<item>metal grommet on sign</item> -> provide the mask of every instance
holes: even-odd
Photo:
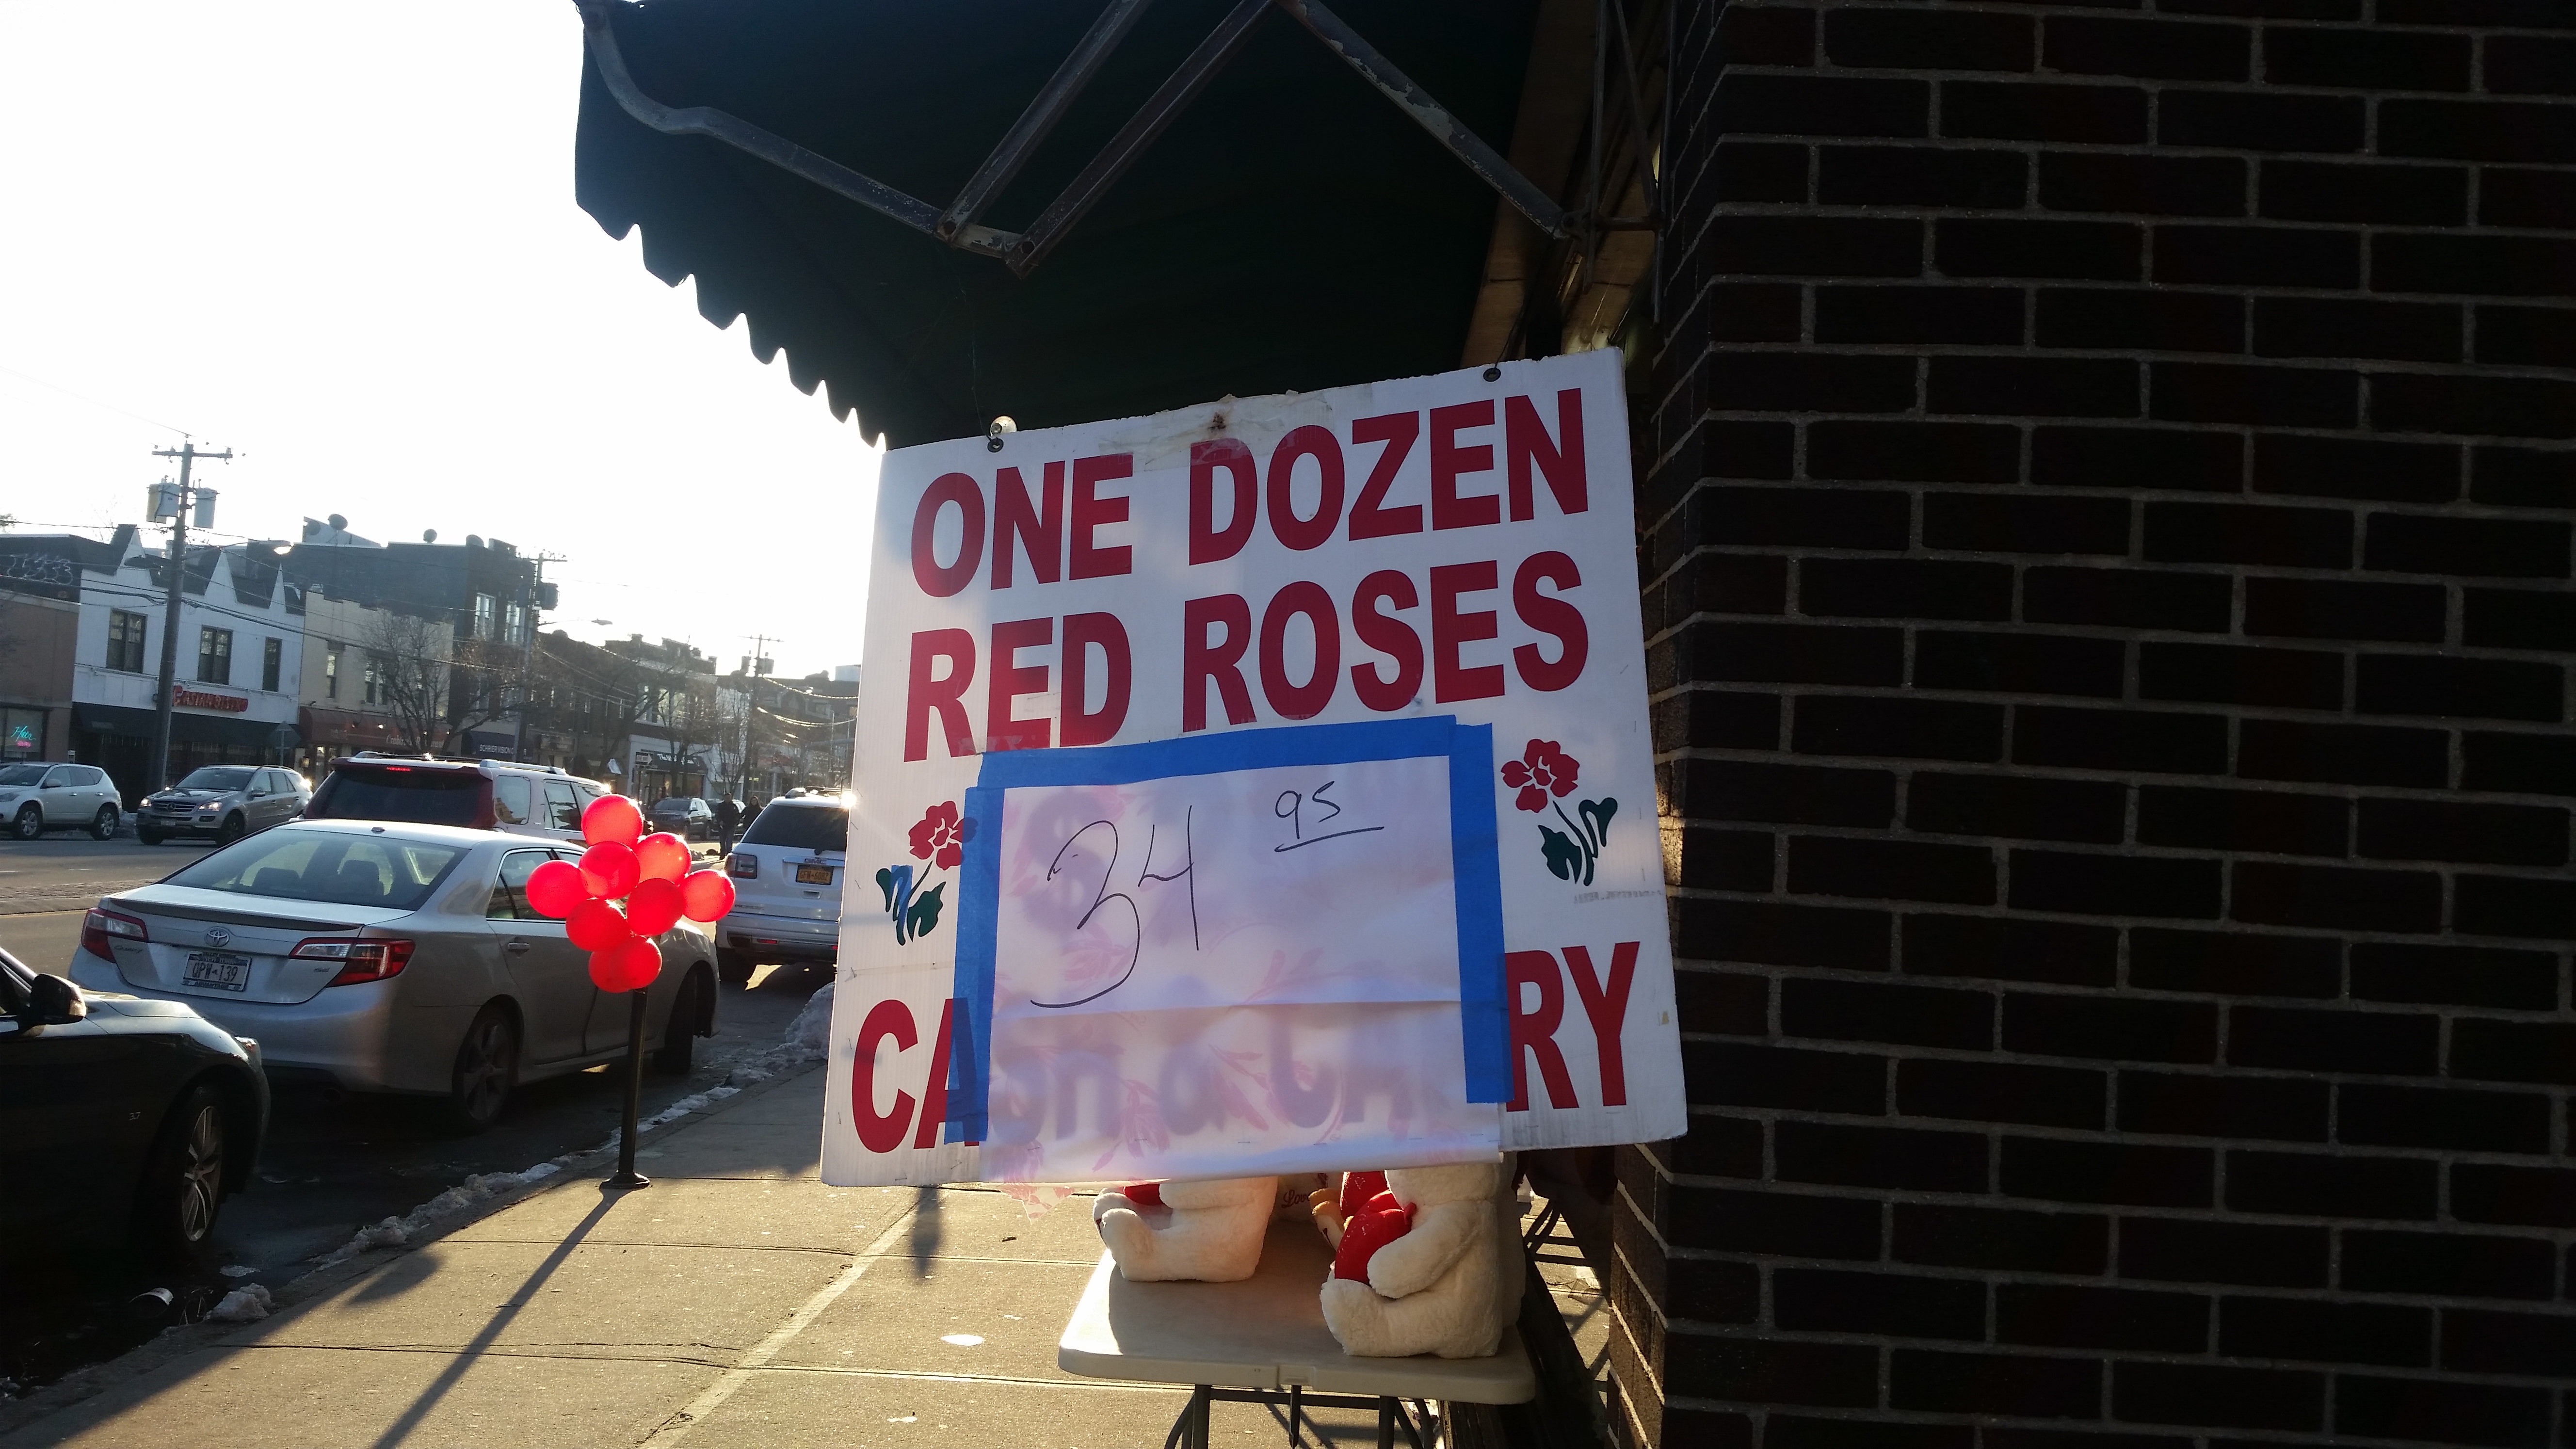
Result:
[[[1483,379],[1489,382],[1499,381],[1501,377],[1501,370],[1499,365],[1490,365],[1483,371]]]
[[[1002,451],[1004,435],[1016,432],[1016,422],[1008,415],[995,416],[988,429],[987,438],[988,451],[997,452]]]

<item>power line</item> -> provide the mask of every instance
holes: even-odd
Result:
[[[184,439],[193,437],[192,431],[152,419],[115,405],[0,364],[0,372],[21,380],[166,431],[179,434]]]

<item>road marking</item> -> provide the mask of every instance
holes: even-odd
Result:
[[[669,1417],[638,1443],[638,1449],[657,1443],[677,1443],[691,1428],[723,1404],[865,1274],[870,1266],[908,1230],[919,1208],[908,1209],[828,1283],[811,1296],[775,1330],[748,1351],[685,1407]]]

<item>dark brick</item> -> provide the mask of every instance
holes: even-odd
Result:
[[[2491,94],[2576,94],[2576,43],[2523,36],[2497,36],[2486,39],[2483,88]]]
[[[2364,557],[2365,568],[2405,572],[2557,578],[2568,576],[2569,531],[2567,524],[2524,519],[2491,519],[2375,512],[2368,521]]]
[[[2164,351],[2241,352],[2245,346],[2244,299],[2233,294],[2181,292],[2168,289],[2049,289],[2039,293],[2035,337],[2040,346]]]
[[[1785,423],[1711,420],[1701,422],[1674,460],[1684,468],[1690,481],[1705,479],[1741,479],[1786,480],[1794,474],[1795,430]]]
[[[1906,1338],[1983,1339],[1985,1308],[1983,1286],[1971,1280],[1915,1277],[1903,1275],[1780,1268],[1772,1277],[1773,1320],[1779,1328],[1793,1331],[1863,1333]]]
[[[2550,1395],[2544,1390],[2416,1379],[2378,1379],[2338,1375],[2335,1392],[2336,1421],[2340,1435],[2429,1440],[2452,1444],[2514,1446],[2546,1444],[2550,1417]]]
[[[2351,949],[2352,996],[2359,1000],[2429,1003],[2542,1011],[2554,1009],[2560,1000],[2558,962],[2546,953],[2495,948],[2370,942],[2355,942]],[[2461,1047],[2455,1038],[2455,1068]]]
[[[1777,556],[1703,553],[1684,561],[1660,592],[1669,610],[1668,625],[1679,625],[1699,613],[1740,613],[1777,614],[1785,612],[1787,561]]]
[[[2477,502],[2510,506],[2566,507],[2576,503],[2576,450],[2541,450],[2506,447],[2480,446],[2472,449],[2472,496]]]
[[[1701,1324],[1751,1324],[1759,1320],[1761,1299],[1760,1273],[1752,1265],[1685,1256],[1646,1270],[1662,1280],[1654,1301],[1659,1304],[1690,1305],[1689,1315]],[[1629,1238],[1617,1245],[1635,1262],[1646,1246],[1642,1232],[1629,1228]],[[1634,1292],[1650,1292],[1647,1275],[1640,1273]],[[1622,1208],[1613,1233],[1627,1226],[1630,1215]]]
[[[2239,489],[2244,460],[2241,439],[2233,434],[2171,429],[2074,428],[2042,426],[2033,432],[2031,482],[2046,485],[2131,489],[2143,488],[2233,492]]]
[[[1772,878],[1773,836],[1760,832],[1714,830],[1691,825],[1683,831],[1678,874],[1680,884],[1686,887],[1754,892],[1768,891]]]
[[[2408,1013],[2288,1008],[2237,1004],[2231,1008],[2227,1056],[2232,1065],[2321,1072],[2343,1072],[2376,1075],[2433,1075],[2437,1068],[2440,1021],[2433,1016]]]
[[[1708,122],[1715,131],[1734,136],[1766,134],[1871,137],[1920,137],[1927,134],[1930,96],[1927,85],[1913,80],[1848,78],[1750,73],[1738,70],[1720,79]]]
[[[2463,357],[2462,310],[2457,305],[2389,302],[2358,299],[2288,296],[2257,298],[2254,310],[2253,352],[2265,357],[2363,357],[2456,363]]]
[[[2367,583],[2327,579],[2250,578],[2246,582],[2246,633],[2253,635],[2439,643],[2445,638],[2446,602],[2441,586]]]
[[[2554,1296],[2552,1245],[2544,1239],[2423,1232],[2347,1230],[2344,1234],[2340,1286],[2353,1291],[2546,1300]]]
[[[1756,975],[1713,971],[1700,967],[1687,965],[1676,971],[1677,1002],[1682,1031],[1760,1036],[1768,1033],[1768,979]]]
[[[2484,376],[2379,374],[2371,379],[2373,425],[2381,431],[2442,433],[2556,439],[2576,437],[2576,382],[2554,379]]]
[[[2460,450],[2454,446],[2291,434],[2265,434],[2256,439],[2254,478],[2255,491],[2440,504],[2458,498],[2462,468]]]
[[[1921,272],[1921,224],[1910,220],[1786,215],[1722,215],[1712,222],[1704,240],[1709,265],[1719,272],[1795,276],[1870,276],[1913,277]]]
[[[2234,1357],[2417,1366],[2429,1365],[2432,1318],[2430,1310],[2353,1302],[2232,1297],[2222,1300],[2219,1313],[2219,1353]]]
[[[2451,1075],[2462,1079],[2533,1082],[2563,1085],[2576,1084],[2576,1024],[2464,1018],[2455,1023],[2451,1054]]]
[[[1980,345],[2015,345],[2023,336],[2023,298],[2017,289],[1981,287],[1884,285],[1880,286],[1823,286],[1815,291],[1815,336],[1819,343],[1935,342]]]
[[[2291,95],[2253,91],[2167,91],[2161,96],[2157,139],[2165,145],[2198,146],[2271,152],[2351,153],[2361,150],[2366,127],[2362,98]]]
[[[2324,1141],[2328,1118],[2328,1089],[2323,1082],[2267,1077],[2234,1077],[2130,1071],[2121,1073],[2118,1085],[2118,1125],[2122,1131],[2205,1137],[2248,1138],[2259,1140]]]
[[[1868,1200],[1737,1189],[1698,1188],[1677,1184],[1671,1187],[1665,1232],[1674,1245],[1734,1252],[1777,1253],[1800,1257],[1877,1258],[1879,1250],[1879,1215],[1877,1203]]]
[[[2365,222],[2402,225],[2457,225],[2466,218],[2466,171],[2460,168],[2348,163],[2305,162],[2266,158],[2260,174],[2260,214],[2282,220]]]
[[[2244,163],[2234,158],[2161,156],[2108,153],[2043,153],[2040,159],[2038,196],[2042,205],[2054,210],[2192,216],[2236,216],[2244,214],[2246,194]]]
[[[2110,998],[2073,995],[2014,995],[2006,996],[2003,1009],[2003,1050],[2027,1055],[2084,1057],[2136,1061],[2199,1063],[2213,1061],[2217,1052],[2217,1007],[2208,1003]]]
[[[2223,1283],[2273,1287],[2323,1287],[2326,1282],[2328,1236],[2324,1229],[2179,1219],[2124,1217],[2120,1224],[2120,1277],[2158,1281]]]
[[[2440,788],[2448,782],[2447,737],[2439,731],[2380,726],[2317,724],[2248,719],[2241,722],[2236,774],[2243,778]]]
[[[2230,918],[2260,924],[2328,929],[2410,932],[2437,931],[2442,917],[2442,884],[2439,876],[2431,873],[2242,861],[2234,865]]]
[[[2225,721],[2217,716],[2023,705],[2016,709],[2014,756],[2016,763],[2077,768],[2204,774],[2223,773],[2225,766]]]
[[[1999,496],[1991,494],[1927,494],[1923,501],[1923,542],[1927,548],[1985,552],[2124,555],[2128,547],[2129,507],[2125,501],[2112,498],[2053,496]]]
[[[2450,1206],[2454,1218],[2467,1222],[2576,1228],[2576,1172],[2567,1169],[2456,1163],[2451,1168]]]
[[[2381,292],[2416,292],[2519,296],[2576,296],[2576,239],[2436,233],[2379,233],[2372,238],[2372,289]]]
[[[2130,980],[2143,989],[2200,992],[2242,996],[2330,998],[2340,994],[2340,943],[2329,938],[2272,936],[2238,932],[2185,931],[2139,927],[2130,931]]]
[[[1792,746],[1803,753],[1991,762],[2000,756],[2003,713],[2001,706],[1913,698],[1806,696],[1797,701]]]
[[[1907,790],[1906,824],[1917,831],[2117,845],[2122,836],[2125,790],[2118,784],[2002,775],[1955,775],[1923,773],[1915,775]]]
[[[2048,67],[2059,72],[2189,80],[2243,80],[2249,76],[2250,30],[2240,26],[2068,16],[2051,15],[2046,28],[2044,58]]]
[[[2358,20],[2362,13],[2362,0],[2161,0],[2158,10],[2170,14],[2186,13],[2240,17],[2266,17],[2319,20]]]
[[[1978,1134],[1783,1121],[1777,1126],[1776,1171],[1780,1180],[1851,1187],[1973,1193],[1985,1191],[1988,1178],[1988,1139]]]
[[[2114,978],[2119,933],[2111,928],[2015,918],[1921,914],[1902,918],[1902,968],[1907,974],[2050,982],[2071,985],[2108,986]]]
[[[2347,854],[2349,805],[2340,798],[2271,791],[2149,786],[2139,790],[2137,837],[2141,844],[2340,857]]]
[[[2075,1347],[2199,1353],[2207,1350],[2211,1301],[2197,1295],[2092,1287],[1999,1284],[1996,1299],[1996,1341],[2059,1348]]]
[[[1798,145],[1728,142],[1718,146],[1709,172],[1715,200],[1749,202],[1803,202],[1808,198],[1808,148]]]
[[[2176,362],[2152,363],[2152,415],[2159,420],[2300,427],[2351,428],[2357,421],[2358,377],[2346,371]]]
[[[1994,1042],[1994,1000],[1989,993],[1872,981],[1792,979],[1781,984],[1781,1030],[1785,1036],[1821,1039],[1882,1042],[1983,1051],[1991,1050]]]
[[[2557,939],[2576,939],[2576,881],[2464,876],[2455,877],[2454,925],[2462,934]]]
[[[2228,1153],[2226,1205],[2236,1211],[2292,1215],[2386,1219],[2431,1219],[2438,1203],[2438,1165],[2428,1160],[2235,1151]]]
[[[2565,809],[2409,799],[2376,799],[2360,802],[2358,854],[2370,858],[2466,861],[2509,865],[2556,866],[2568,860],[2568,816]]]
[[[2549,1151],[2551,1103],[2546,1095],[2347,1083],[2338,1088],[2337,1138],[2351,1144],[2488,1152],[2545,1154]]]
[[[2077,143],[2138,143],[2147,140],[2146,92],[2130,86],[1963,81],[1953,80],[1942,83],[1942,132],[1947,136]]]
[[[1976,1432],[1969,1426],[1845,1419],[1804,1419],[1774,1411],[1767,1415],[1762,1441],[1767,1449],[1970,1449]],[[1676,1434],[1673,1407],[1664,1409],[1667,1443],[1679,1444],[1700,1442]]]
[[[2323,1428],[2326,1378],[2322,1373],[2177,1363],[2121,1362],[2113,1368],[2112,1411],[2117,1418],[2133,1422],[2207,1425],[2276,1430],[2315,1430]]]
[[[2094,1215],[1899,1203],[1895,1205],[1892,1257],[1897,1261],[1936,1266],[2081,1274],[2099,1274],[2108,1262],[2108,1220]]]
[[[1775,749],[1779,739],[1780,700],[1776,696],[1690,688],[1656,705],[1657,739],[1667,747]]]
[[[2462,100],[2388,100],[2379,103],[2377,149],[2383,155],[2555,164],[2576,161],[2576,112],[2561,104]]]
[[[2122,628],[2224,632],[2228,627],[2230,606],[2228,580],[2218,575],[2084,567],[2033,567],[2024,575],[2024,617],[2033,622],[2092,625]]]
[[[2479,220],[2486,225],[2557,229],[2576,228],[2576,173],[2560,170],[2520,170],[2488,168],[2481,173]]]
[[[1902,666],[1901,637],[1892,629],[1716,622],[1693,623],[1682,636],[1693,678],[1714,682],[1773,682],[1856,685],[1894,685],[1900,681]]]
[[[2012,568],[1999,564],[1905,559],[1807,559],[1801,566],[1800,610],[1810,617],[1869,617],[2003,621],[2011,617]],[[1991,758],[1989,752],[1966,758]]]
[[[1825,24],[1825,54],[1834,65],[1859,68],[1934,69],[1962,71],[2029,71],[2034,57],[2032,22],[2027,16],[1972,12],[1927,12],[1886,9],[1828,11]]]
[[[1834,1407],[1870,1407],[1877,1399],[1877,1352],[1869,1347],[1676,1333],[1667,1337],[1662,1383],[1670,1395],[1762,1403],[1801,1404]]]
[[[1797,351],[1729,351],[1713,352],[1705,365],[1711,406],[1731,411],[1782,411],[1893,412],[1908,409],[1914,403],[1914,363],[1907,358]]]
[[[1823,146],[1818,156],[1818,200],[1827,205],[1946,207],[1990,209],[2019,208],[2027,191],[2028,163],[2018,152],[1990,150],[1955,150],[1932,147],[1883,147]]]
[[[1952,633],[1927,630],[1917,635],[1914,682],[1917,687],[2114,697],[2121,692],[2124,647],[2118,641],[2000,633]]]
[[[2207,1149],[2136,1144],[2006,1137],[2002,1144],[1998,1184],[2006,1195],[2036,1199],[2167,1207],[2208,1207],[2212,1201],[2215,1162]]]
[[[2154,277],[2159,283],[2250,286],[2358,287],[2360,283],[2360,234],[2354,231],[2268,226],[2167,225],[2156,229],[2153,248]]]
[[[1706,543],[1758,546],[1795,546],[1895,550],[1907,547],[1911,508],[1904,494],[1850,489],[1731,487],[1709,489],[1703,514]]]
[[[1935,264],[1944,274],[1955,277],[2031,277],[2123,281],[2139,280],[2142,266],[2141,232],[2136,225],[2110,222],[2033,219],[1992,219],[1945,217],[1935,227]]]
[[[1689,957],[1760,964],[1821,966],[1848,969],[1885,969],[1889,952],[1890,924],[1884,913],[1776,902],[1685,899],[1677,903],[1677,953]]]
[[[2472,732],[2463,736],[2463,789],[2576,796],[2576,751],[2569,750],[2564,737],[2552,734],[2496,734]]]
[[[1817,479],[1937,481],[2007,484],[2017,481],[2020,469],[2020,429],[2007,425],[1897,421],[1818,421],[1807,426],[1807,475]]]
[[[1994,866],[1991,851],[1982,847],[1931,844],[1911,841],[1841,837],[1797,837],[1789,842],[1788,883],[1791,893],[1930,901],[1973,906],[1994,902]]]
[[[1806,66],[1813,62],[1815,18],[1810,10],[1767,6],[1729,5],[1718,20],[1717,48],[1729,65]]]
[[[1926,393],[1928,410],[1939,413],[2028,416],[2135,417],[2139,411],[2139,367],[2128,361],[2055,357],[1944,356],[1932,358]]]
[[[2095,1417],[2099,1411],[2101,1367],[2089,1360],[1899,1349],[1892,1352],[1888,1400],[1894,1408],[1955,1413],[2000,1414],[2027,1417]]]
[[[2504,1313],[2469,1309],[2449,1309],[2443,1317],[2443,1366],[2461,1371],[2576,1379],[2576,1316]]]
[[[2481,306],[2476,310],[2477,360],[2494,364],[2576,369],[2576,327],[2571,327],[2571,313],[2555,308]]]
[[[1882,771],[1834,769],[1812,766],[1693,759],[1685,763],[1683,796],[1673,807],[1695,819],[1749,820],[1769,823],[1882,827],[1895,823],[1894,777]]]
[[[1897,1108],[1902,1115],[2096,1129],[2103,1124],[2107,1085],[2102,1072],[1982,1061],[1903,1059],[1898,1063]]]
[[[2339,30],[2284,27],[2267,31],[2264,44],[2265,79],[2276,84],[2373,90],[2464,91],[2469,88],[2472,63],[2468,36],[2408,34],[2381,30]]]
[[[2145,507],[2144,557],[2157,562],[2222,562],[2337,569],[2349,567],[2352,554],[2352,518],[2346,510],[2186,502],[2148,502]]]

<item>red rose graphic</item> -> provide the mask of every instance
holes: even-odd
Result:
[[[922,819],[911,827],[909,837],[911,853],[917,858],[932,861],[937,868],[955,868],[961,863],[963,832],[958,804],[952,800],[929,807]]]
[[[1528,743],[1521,759],[1506,762],[1499,771],[1505,784],[1517,790],[1516,805],[1521,810],[1536,813],[1547,807],[1551,795],[1562,798],[1577,789],[1578,761],[1562,752],[1557,742],[1532,739]]]

